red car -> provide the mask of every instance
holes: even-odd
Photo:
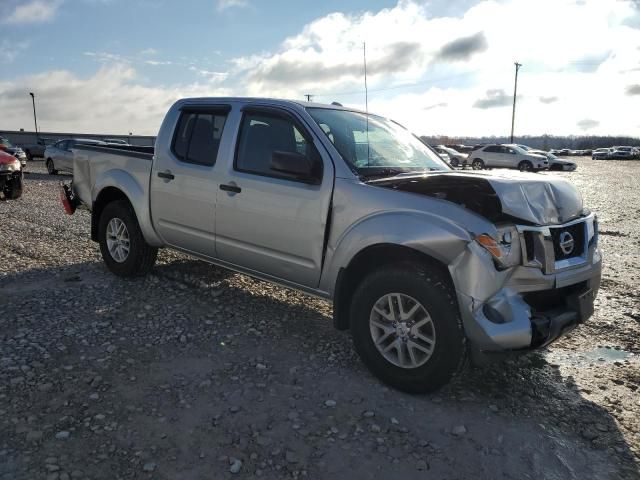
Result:
[[[6,199],[17,199],[22,195],[23,185],[23,176],[21,163],[19,159],[12,155],[0,150],[0,189],[3,192]]]

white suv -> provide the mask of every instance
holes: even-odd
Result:
[[[487,145],[474,150],[470,155],[472,168],[478,170],[491,167],[504,168],[516,168],[522,171],[535,171],[549,169],[548,159],[543,155],[530,153],[516,145]]]

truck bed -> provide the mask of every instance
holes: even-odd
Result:
[[[73,191],[82,203],[90,208],[93,202],[93,189],[97,188],[98,192],[101,187],[99,179],[103,179],[103,173],[108,170],[120,169],[132,175],[142,190],[147,193],[154,152],[154,147],[123,146],[113,145],[105,146],[77,145],[72,150],[74,157],[74,170]]]

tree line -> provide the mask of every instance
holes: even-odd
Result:
[[[533,148],[545,150],[566,148],[576,150],[580,150],[600,148],[606,148],[614,146],[640,146],[640,138],[624,136],[594,136],[596,135],[584,136],[527,135],[525,136],[514,136],[514,143],[523,144]],[[439,136],[422,136],[421,138],[426,142],[432,145],[462,144],[466,145],[487,144],[495,143],[499,144],[504,143],[511,143],[509,137],[503,136],[463,137]]]

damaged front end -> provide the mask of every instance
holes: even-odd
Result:
[[[378,186],[429,196],[455,203],[475,212],[491,222],[491,228],[481,232],[469,231],[473,239],[461,253],[449,263],[449,270],[455,286],[465,331],[475,353],[495,353],[509,351],[525,351],[545,346],[590,317],[593,312],[593,303],[600,284],[602,260],[598,244],[598,227],[595,215],[585,210],[579,193],[571,183],[561,178],[527,174],[495,174],[454,172],[420,177],[387,179],[378,182]]]
[[[448,266],[456,288],[461,313],[466,332],[476,350],[480,352],[502,352],[506,350],[526,350],[543,347],[588,319],[593,314],[593,303],[599,287],[602,261],[598,245],[597,222],[595,215],[590,214],[563,224],[541,227],[526,225],[513,225],[506,229],[512,237],[500,241],[510,246],[508,264],[496,257],[503,252],[493,251],[480,235]]]

